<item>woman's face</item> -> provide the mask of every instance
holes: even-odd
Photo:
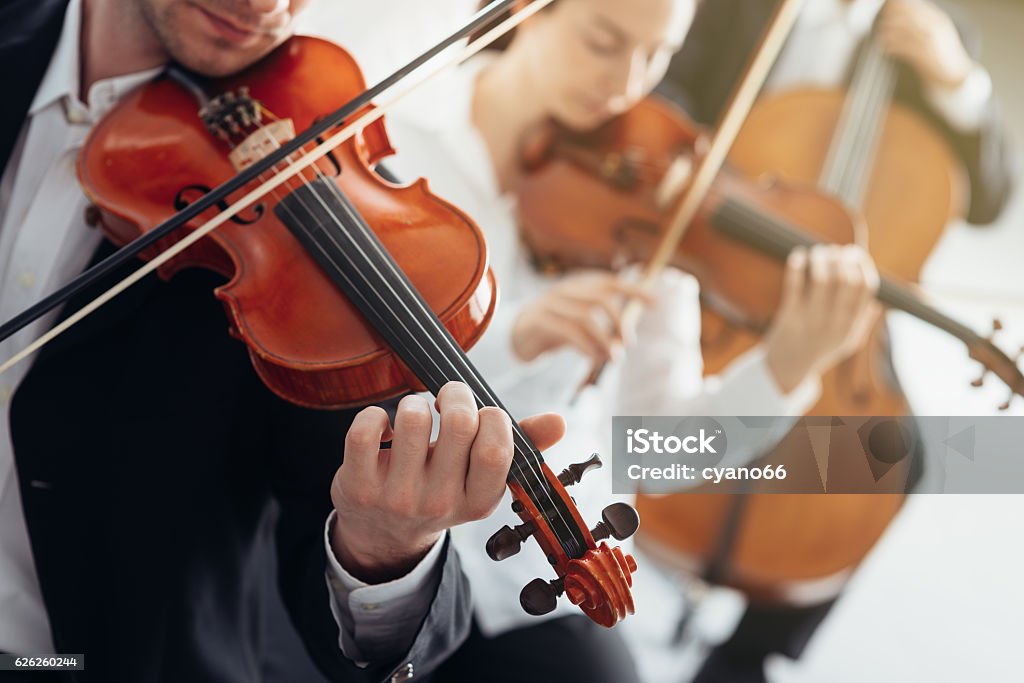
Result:
[[[679,48],[692,21],[696,0],[559,0],[552,8],[535,16],[521,27],[513,48],[523,50],[531,84],[547,104],[550,115],[563,125],[578,131],[586,131],[629,109],[649,94],[665,74],[671,57]]]

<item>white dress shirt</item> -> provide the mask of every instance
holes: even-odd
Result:
[[[735,362],[721,378],[703,378],[700,345],[700,318],[697,282],[691,276],[673,272],[663,279],[660,303],[641,319],[637,343],[627,351],[623,360],[608,367],[599,385],[587,389],[573,402],[574,393],[590,369],[587,361],[572,349],[549,353],[528,364],[519,360],[511,348],[511,329],[522,307],[548,290],[556,280],[536,272],[518,236],[514,198],[501,194],[486,144],[473,125],[470,108],[475,78],[491,59],[487,53],[473,59],[452,76],[414,95],[388,116],[390,137],[398,153],[387,165],[403,179],[428,176],[431,189],[469,214],[484,231],[500,291],[499,305],[491,325],[468,355],[516,419],[551,410],[566,417],[567,435],[544,455],[555,473],[598,452],[610,457],[611,415],[778,415],[801,414],[817,399],[818,382],[808,381],[788,396],[782,395],[769,374],[759,348]],[[520,555],[495,564],[483,551],[487,538],[502,526],[522,523],[510,509],[511,499],[508,493],[495,514],[485,520],[451,530],[473,590],[475,616],[483,633],[491,636],[538,621],[524,613],[517,598],[522,587],[535,577],[551,578],[551,568],[537,548],[527,544]],[[611,496],[611,469],[609,465],[588,475],[571,492],[587,523],[599,522],[602,508],[616,500],[630,500],[632,496]],[[547,618],[579,612],[565,599]]]
[[[0,186],[0,317],[5,321],[74,277],[87,265],[102,237],[99,231],[86,225],[83,215],[87,202],[76,177],[76,159],[80,148],[92,125],[107,113],[127,92],[158,75],[160,68],[99,81],[90,86],[86,105],[79,98],[81,0],[70,0],[58,45],[35,97]],[[341,628],[339,644],[346,656],[357,661],[378,661],[400,656],[413,640],[429,608],[441,576],[443,537],[411,574],[383,585],[370,586],[349,575],[336,560],[325,535],[329,564],[324,576],[331,590],[331,609]],[[10,436],[9,399],[30,366],[26,360],[0,376],[0,398],[5,416],[0,422],[0,651],[27,654],[52,653],[54,648],[25,525]],[[0,356],[7,359],[43,333],[54,322],[55,312],[0,344]],[[325,534],[333,522],[333,514],[325,526]]]
[[[765,85],[765,92],[771,93],[796,87],[811,87],[832,88],[842,85],[860,45],[869,34],[885,0],[805,0],[801,13]],[[959,88],[951,89],[927,85],[924,93],[932,107],[955,129],[964,133],[976,132],[981,126],[993,92],[991,79],[985,68],[976,63],[969,76]]]

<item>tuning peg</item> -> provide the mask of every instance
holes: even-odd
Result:
[[[621,541],[633,535],[639,527],[639,516],[635,509],[625,503],[620,502],[607,506],[602,512],[602,522],[599,522],[591,532],[596,542],[611,537]]]
[[[518,553],[522,544],[532,535],[535,530],[532,524],[528,522],[512,528],[506,525],[490,537],[485,546],[487,553],[492,560],[499,561],[506,559]]]
[[[539,616],[550,613],[556,608],[558,598],[565,591],[564,580],[560,578],[550,581],[538,578],[525,585],[520,594],[520,604],[526,612],[533,616]]]
[[[601,468],[603,465],[598,454],[594,452],[589,459],[581,463],[577,463],[569,466],[558,475],[558,480],[565,486],[570,486],[579,483],[584,475],[592,470]]]

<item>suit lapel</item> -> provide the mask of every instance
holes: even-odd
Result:
[[[68,0],[7,0],[0,9],[0,83],[4,84],[5,95],[3,105],[0,109],[0,169],[6,167],[30,106],[48,65],[60,35]]]

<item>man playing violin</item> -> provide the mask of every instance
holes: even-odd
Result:
[[[298,679],[291,670],[272,676],[267,651],[272,649],[275,546],[279,589],[308,651],[331,681],[407,680],[424,676],[461,642],[469,628],[467,588],[446,529],[487,515],[502,497],[512,452],[510,419],[501,410],[477,408],[467,386],[450,383],[436,397],[442,423],[436,445],[430,444],[431,408],[421,397],[405,397],[392,418],[380,406],[352,412],[303,410],[276,397],[256,378],[243,345],[227,336],[223,311],[210,292],[221,281],[209,273],[185,272],[164,283],[149,277],[25,363],[0,376],[0,397],[7,410],[0,437],[0,652],[22,655],[85,653],[87,668],[70,679],[47,673],[0,673],[0,681],[247,682]],[[5,320],[114,250],[102,237],[75,177],[75,155],[90,128],[128,91],[155,77],[170,59],[208,77],[231,74],[252,64],[291,36],[293,19],[307,0],[16,0],[0,10],[0,72],[6,90],[0,146],[4,169],[0,195],[0,312]],[[561,419],[547,416],[523,424],[542,449],[560,437]],[[7,358],[55,322],[54,316],[30,326],[2,345]],[[86,292],[68,305],[65,315],[100,293]]]

